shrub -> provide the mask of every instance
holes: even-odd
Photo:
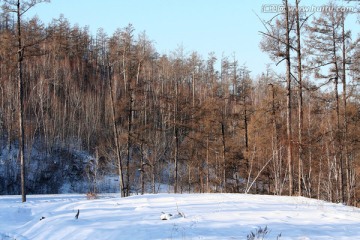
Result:
[[[91,200],[99,198],[98,197],[97,193],[92,192],[88,192],[87,195],[86,194],[88,200]]]
[[[247,240],[265,240],[267,235],[271,232],[266,225],[265,228],[262,228],[260,227],[253,232],[252,230],[247,236]],[[281,232],[277,237],[276,239],[279,240],[281,236]]]

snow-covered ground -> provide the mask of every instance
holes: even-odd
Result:
[[[101,195],[99,199],[89,200],[83,195],[58,195],[28,196],[26,203],[21,203],[20,196],[0,196],[0,240],[19,240],[34,239],[38,240],[65,239],[87,240],[130,239],[138,240],[147,239],[246,239],[248,234],[266,226],[270,231],[266,239],[276,239],[281,232],[280,239],[313,240],[351,240],[360,239],[360,209],[299,197],[287,197],[233,194],[164,194],[137,196],[122,199],[117,195]],[[162,212],[174,215],[168,220],[161,220]],[[80,211],[79,218],[75,219],[78,208]],[[184,213],[185,217],[178,216],[178,212]]]

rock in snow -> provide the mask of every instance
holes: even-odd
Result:
[[[163,211],[160,217],[161,220],[170,220],[171,219],[173,215],[169,213],[165,213]]]
[[[161,220],[169,220],[179,218],[185,218],[185,214],[180,212],[179,212],[176,214],[166,213],[162,212],[161,216],[160,217]]]

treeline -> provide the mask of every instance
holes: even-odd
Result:
[[[333,18],[334,12],[324,12],[309,19],[296,17],[293,11],[265,23],[267,30],[261,45],[264,50],[270,53],[275,62],[287,61],[289,68],[286,75],[277,74],[268,67],[261,76],[252,78],[246,66],[239,65],[235,57],[225,57],[218,59],[212,52],[205,59],[196,52],[188,53],[180,47],[169,54],[158,54],[151,40],[143,32],[136,37],[134,27],[129,25],[108,36],[101,28],[94,37],[88,29],[71,25],[63,16],[46,26],[37,17],[22,23],[23,64],[24,130],[25,150],[29,152],[35,142],[41,142],[45,152],[49,155],[58,148],[84,150],[95,156],[97,160],[87,172],[94,178],[99,177],[98,173],[106,165],[114,167],[111,171],[118,173],[122,196],[128,196],[132,191],[155,192],[158,183],[172,184],[174,192],[236,192],[278,194],[298,193],[304,196],[356,204],[359,198],[359,189],[356,182],[359,169],[360,108],[358,83],[359,77],[360,48],[358,42],[351,39],[349,31],[341,24],[346,16]],[[0,21],[0,91],[0,122],[2,150],[18,146],[18,69],[17,23],[12,14],[2,11]],[[301,22],[301,30],[296,32],[296,21]],[[303,67],[299,69],[299,59],[303,59]],[[25,155],[26,165],[32,161]],[[296,60],[300,50],[304,54]],[[303,44],[297,45],[297,37]],[[301,71],[302,81],[297,77]]]

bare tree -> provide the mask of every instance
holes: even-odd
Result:
[[[299,7],[300,0],[296,0],[296,24],[297,46],[297,70],[298,76],[297,74],[298,88],[298,152],[299,150],[298,157],[298,195],[301,196],[302,194],[302,177],[303,157],[303,127],[304,123],[303,116],[303,83],[302,78],[303,75],[302,70],[303,72],[302,65],[302,60],[301,37],[301,27]]]
[[[24,119],[24,89],[23,66],[24,54],[25,50],[29,43],[24,43],[22,33],[22,17],[26,12],[37,4],[43,2],[49,2],[49,0],[30,0],[26,1],[16,0],[4,0],[2,7],[5,12],[10,12],[15,13],[17,21],[17,69],[18,73],[17,78],[17,89],[18,105],[17,107],[18,111],[19,133],[18,137],[19,145],[19,157],[21,168],[21,186],[22,202],[26,202],[26,165],[24,157],[25,147],[25,142]]]
[[[111,66],[108,66],[108,73],[110,89],[110,94],[111,112],[112,124],[113,128],[114,140],[116,148],[116,153],[118,168],[119,180],[119,184],[121,195],[121,197],[125,197],[126,195],[125,187],[124,183],[123,174],[123,168],[120,150],[119,142],[119,138],[118,134],[119,134],[118,128],[115,117],[116,115],[115,111],[114,90],[112,80],[112,75]]]
[[[294,193],[293,178],[293,151],[292,147],[293,143],[292,116],[292,108],[291,104],[292,92],[292,83],[291,62],[291,58],[290,54],[292,50],[297,49],[292,46],[292,40],[290,35],[292,30],[292,17],[288,2],[288,0],[283,0],[284,10],[283,15],[279,15],[283,18],[281,19],[276,19],[275,25],[271,24],[271,22],[263,23],[268,32],[261,32],[263,35],[263,40],[261,43],[261,47],[264,51],[268,52],[271,58],[275,60],[281,59],[277,64],[285,60],[286,74],[285,73],[286,87],[286,99],[287,103],[286,110],[286,117],[287,139],[287,155],[288,177],[288,185],[290,197]]]
[[[341,122],[341,112],[339,88],[341,78],[345,92],[342,93],[346,95],[346,72],[344,75],[346,58],[346,52],[341,51],[345,44],[346,36],[343,24],[345,16],[342,12],[336,11],[327,11],[321,13],[320,17],[315,17],[312,22],[307,28],[308,34],[306,41],[307,50],[306,50],[309,57],[308,65],[308,70],[312,71],[317,79],[322,79],[326,81],[322,84],[325,85],[329,83],[334,83],[335,113],[336,117],[335,132],[333,135],[335,143],[334,161],[339,163],[339,185],[341,201],[346,202],[346,194],[345,194],[347,187],[345,169],[346,162],[343,150],[345,146],[344,139],[342,135],[343,128]],[[333,9],[336,9],[336,5],[332,4]],[[344,108],[346,108],[346,102],[344,102]],[[347,97],[343,95],[343,100]],[[346,115],[342,121],[346,120]]]

